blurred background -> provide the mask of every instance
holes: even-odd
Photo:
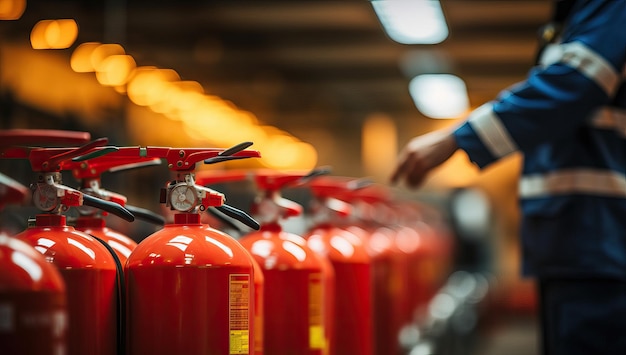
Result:
[[[329,165],[335,175],[367,178],[386,185],[400,148],[414,136],[457,123],[471,110],[496,96],[499,91],[523,79],[535,60],[537,29],[550,18],[551,1],[444,0],[440,1],[299,1],[115,0],[93,1],[67,0],[0,0],[0,129],[45,128],[86,131],[94,138],[108,137],[111,144],[186,147],[228,147],[243,141],[252,141],[264,158],[223,164],[220,168],[265,168],[285,170],[303,170]],[[433,174],[419,191],[393,186],[394,192],[435,206],[453,228],[460,245],[479,250],[467,260],[495,277],[498,316],[491,319],[476,352],[481,354],[520,353],[533,354],[536,350],[534,285],[519,276],[516,193],[520,156],[510,157],[479,173],[461,151]],[[113,190],[120,190],[137,204],[156,210],[160,208],[154,193],[161,181],[153,170],[106,178]],[[26,184],[31,176],[27,162],[1,161],[1,171]],[[230,203],[241,208],[248,202],[244,192],[231,191]],[[139,224],[128,232],[140,235],[150,227]]]

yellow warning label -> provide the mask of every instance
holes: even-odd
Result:
[[[322,282],[322,277],[320,273],[315,273],[309,275],[309,349],[323,349],[325,346],[325,337],[323,325],[323,319],[322,296],[323,291]]]
[[[230,333],[229,353],[232,355],[249,354],[249,331],[245,330],[231,330]]]
[[[250,297],[250,275],[246,274],[230,274],[229,295],[229,331],[230,329],[229,347],[231,355],[245,355],[249,354],[249,337]]]
[[[325,344],[325,337],[323,328],[321,325],[317,326],[310,325],[309,330],[309,341],[310,345],[309,345],[311,349],[323,349]]]

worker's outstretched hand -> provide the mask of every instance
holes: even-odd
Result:
[[[413,138],[404,148],[401,152],[399,156],[396,168],[391,177],[391,183],[395,184],[403,180],[410,188],[417,188],[422,184],[424,179],[431,170],[446,161],[458,148],[456,141],[451,130],[443,129]]]

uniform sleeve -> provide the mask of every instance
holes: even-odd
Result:
[[[530,71],[525,81],[501,92],[498,97],[473,111],[465,122],[454,132],[458,146],[467,152],[471,160],[480,167],[484,167],[495,161],[516,151],[529,152],[543,143],[570,135],[583,125],[594,110],[609,103],[623,79],[626,56],[626,0],[621,0],[577,2],[563,36],[562,43],[551,47],[544,53],[541,63]]]

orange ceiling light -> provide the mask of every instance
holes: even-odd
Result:
[[[31,45],[33,49],[65,49],[70,47],[75,41],[78,34],[78,26],[74,19],[60,19],[58,20],[42,20],[36,23],[32,30],[30,35]]]
[[[86,42],[79,45],[73,52],[71,56],[70,63],[72,70],[79,73],[94,72],[95,70],[92,63],[91,58],[92,52],[102,44],[98,42]]]
[[[98,68],[103,61],[107,58],[111,56],[118,55],[124,55],[126,54],[124,49],[121,45],[117,44],[101,44],[92,50],[90,57],[91,64],[93,68],[93,71],[97,71]]]
[[[26,0],[0,0],[0,20],[16,20],[20,18],[24,12],[26,7]]]
[[[132,56],[126,55],[111,55],[101,61],[96,69],[96,77],[99,83],[105,86],[121,86],[127,83],[128,80],[136,67],[136,63]]]
[[[127,94],[130,100],[134,103],[140,106],[150,106],[155,105],[161,101],[166,95],[169,83],[179,81],[180,77],[177,72],[171,69],[160,69],[153,67],[139,67],[128,83]]]
[[[381,113],[378,113],[369,115],[365,120],[362,128],[361,137],[361,158],[366,174],[378,180],[383,180],[392,173],[397,157],[397,127],[393,119],[389,115]]]

